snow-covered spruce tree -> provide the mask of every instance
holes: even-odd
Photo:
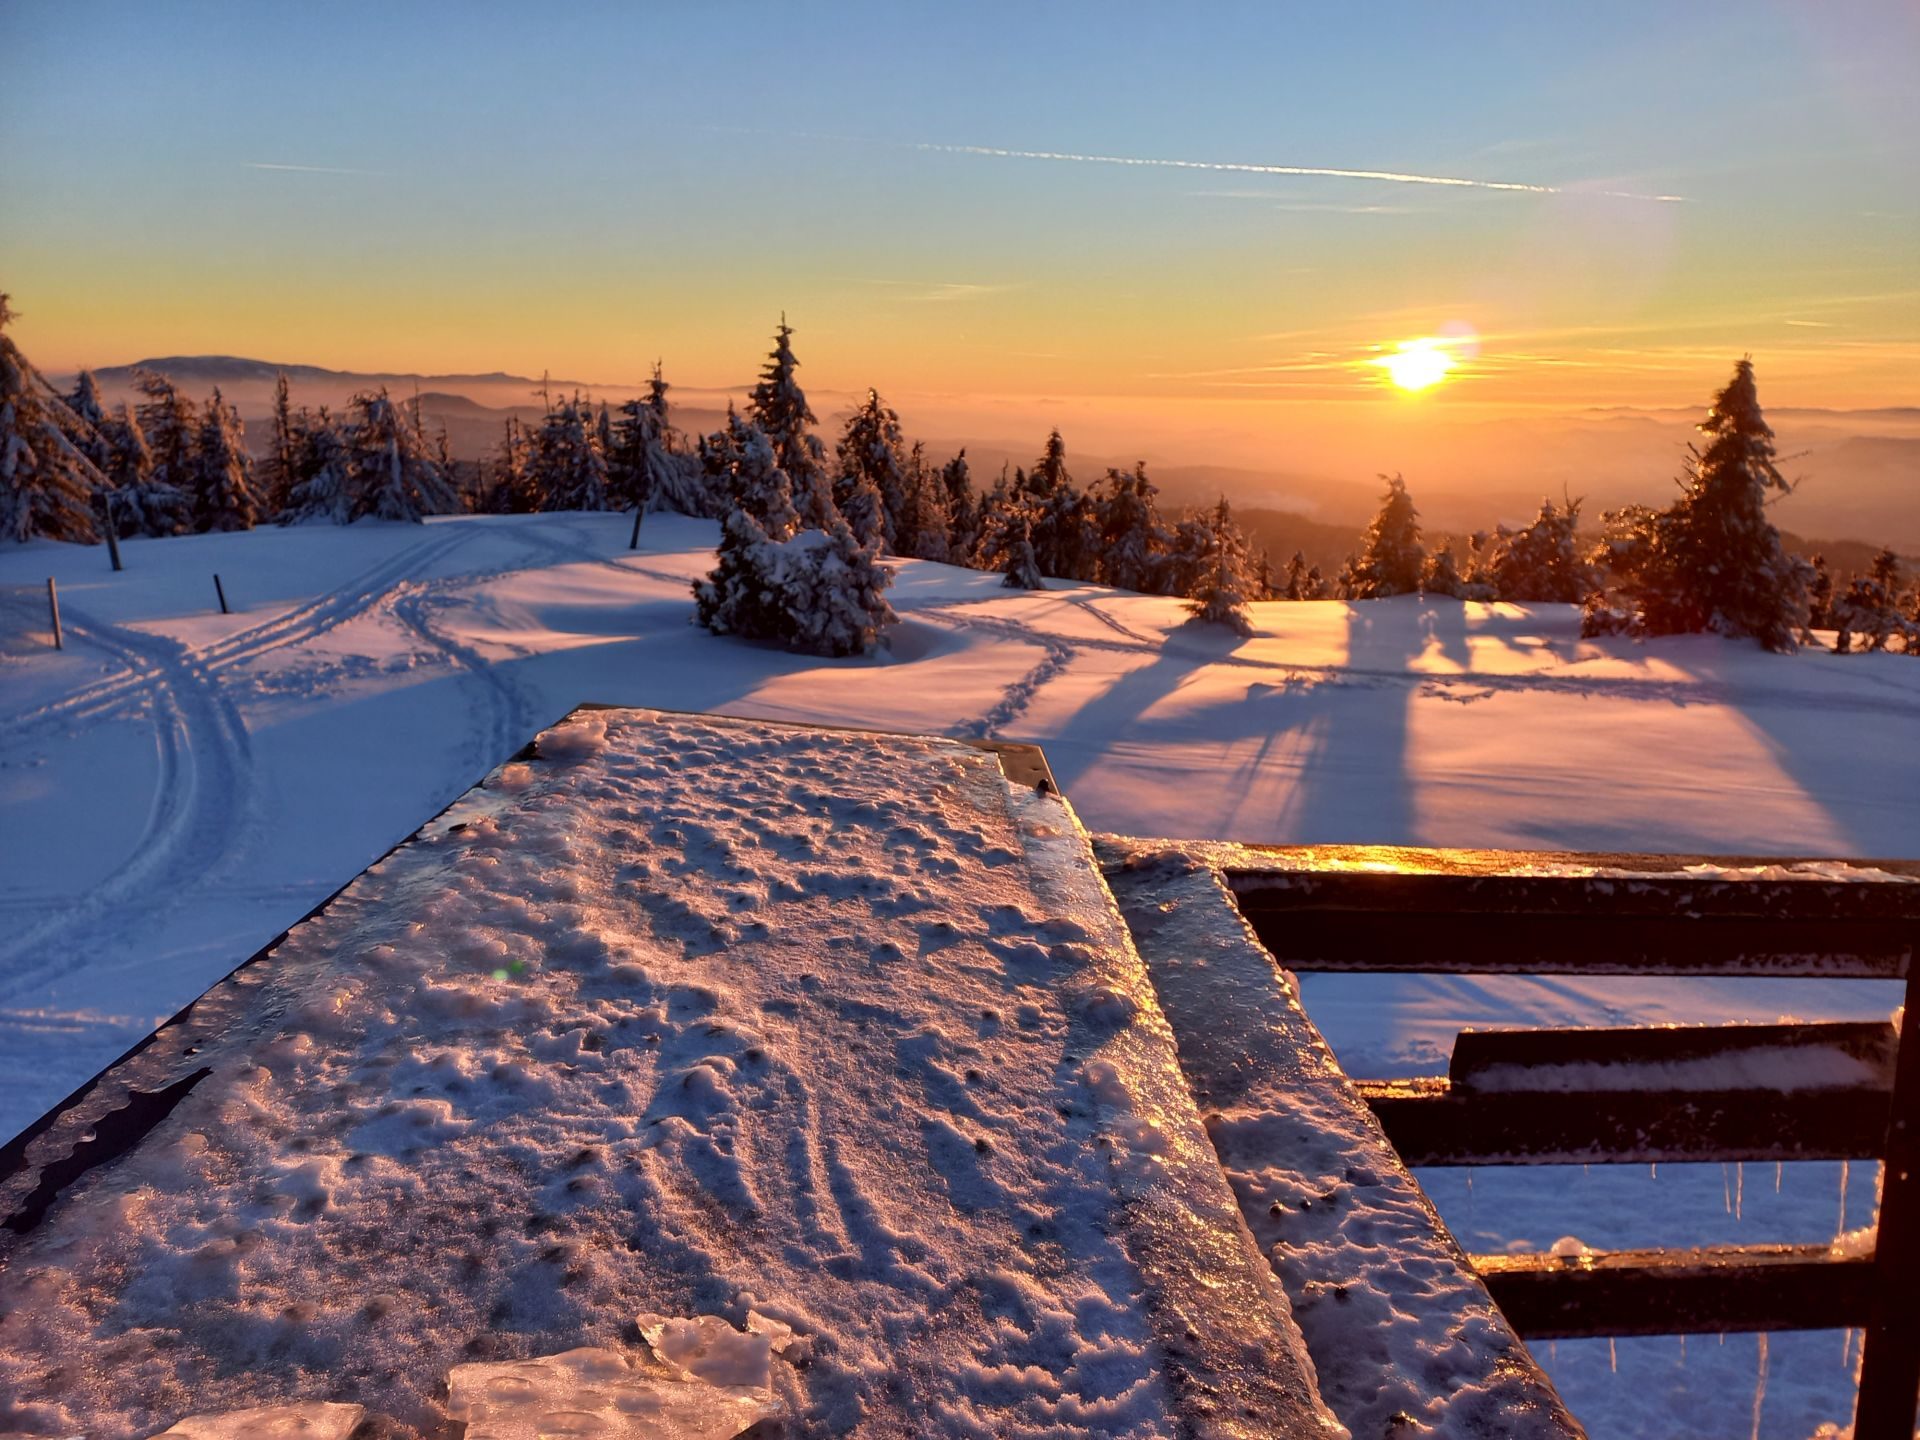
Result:
[[[1834,599],[1834,583],[1823,554],[1817,553],[1809,558],[1810,571],[1807,584],[1809,608],[1807,625],[1810,630],[1832,629],[1832,607]]]
[[[1425,561],[1416,511],[1401,475],[1379,477],[1388,483],[1379,512],[1369,526],[1361,552],[1349,559],[1340,576],[1339,587],[1342,598],[1360,600],[1416,593]]]
[[[1791,492],[1774,463],[1773,433],[1761,413],[1751,360],[1742,359],[1699,428],[1708,438],[1705,448],[1693,448],[1679,499],[1664,511],[1638,506],[1609,513],[1599,559],[1612,576],[1612,588],[1588,605],[1586,633],[1628,632],[1655,635],[1706,632],[1753,638],[1770,651],[1791,650],[1805,619],[1808,566],[1787,553],[1765,512],[1769,492]]]
[[[1317,565],[1308,565],[1302,552],[1296,551],[1288,564],[1278,598],[1293,601],[1318,601],[1330,598],[1330,587]]]
[[[110,444],[105,433],[112,421],[102,402],[96,378],[90,369],[82,369],[77,376],[74,390],[64,397],[67,407],[82,427],[74,437],[75,445],[104,476],[114,464]]]
[[[1038,505],[1032,528],[1032,542],[1038,564],[1044,574],[1075,581],[1096,580],[1099,569],[1099,541],[1096,511],[1090,499],[1082,492],[1066,470],[1064,442],[1057,430],[1051,432],[1045,450],[1027,480],[1027,489]]]
[[[946,562],[949,555],[950,527],[946,503],[946,492],[940,476],[927,465],[922,444],[917,441],[912,447],[907,460],[903,501],[896,522],[896,553],[923,560]]]
[[[1115,468],[1108,471],[1102,491],[1095,498],[1099,543],[1100,578],[1105,584],[1142,593],[1159,593],[1169,537],[1157,513],[1154,498],[1158,490],[1148,478],[1144,460],[1130,473]]]
[[[98,539],[92,498],[107,483],[97,467],[78,447],[87,429],[26,359],[5,330],[12,317],[7,296],[0,293],[0,533],[22,542],[36,537],[91,544]]]
[[[303,417],[298,433],[293,483],[288,501],[279,518],[282,525],[314,521],[343,525],[354,519],[352,457],[346,435],[326,406],[321,406],[316,417]]]
[[[946,493],[946,502],[949,519],[948,562],[957,565],[972,565],[980,534],[980,507],[973,491],[966,453],[964,448],[942,468],[941,480]]]
[[[1031,538],[1031,528],[1025,517],[1030,511],[1008,511],[1009,516],[1018,521],[1019,529],[1008,542],[1000,547],[1004,558],[1001,565],[1004,587],[1031,590],[1044,590],[1046,585],[1036,557]]]
[[[156,372],[141,370],[134,373],[133,383],[142,398],[134,411],[152,457],[149,480],[153,486],[175,489],[185,500],[192,495],[199,424],[196,408],[167,377]]]
[[[1420,590],[1426,596],[1460,599],[1467,597],[1467,585],[1459,572],[1451,551],[1446,545],[1436,547],[1428,556],[1422,568]]]
[[[217,386],[203,409],[193,459],[193,484],[190,493],[190,517],[193,530],[198,533],[239,531],[253,528],[259,516],[259,504],[254,492],[251,459],[245,447],[243,426],[236,412],[226,404]]]
[[[299,422],[292,408],[288,378],[283,370],[277,376],[270,419],[270,432],[266,451],[256,468],[256,489],[262,515],[279,515],[287,509],[298,475],[300,443]]]
[[[372,518],[419,523],[426,515],[454,513],[459,504],[450,482],[435,463],[410,409],[394,403],[384,386],[377,394],[358,394],[351,400],[346,435],[349,465],[349,519]]]
[[[849,417],[836,446],[837,471],[834,482],[834,501],[844,515],[850,506],[863,507],[868,503],[856,493],[865,485],[881,499],[881,537],[886,549],[897,550],[899,516],[905,501],[907,462],[903,437],[897,414],[870,387],[866,400]],[[858,520],[848,516],[856,537],[870,538],[870,522],[864,515]]]
[[[754,423],[733,418],[723,447],[733,455],[729,486],[735,502],[724,523],[716,570],[694,585],[698,620],[716,633],[768,640],[813,653],[839,655],[864,652],[876,642],[881,626],[896,618],[882,593],[891,575],[877,563],[878,543],[862,544],[844,521],[836,516],[827,529],[802,528],[786,474],[775,462],[770,441]]]
[[[112,455],[106,500],[118,536],[125,538],[136,536],[158,537],[176,535],[187,527],[188,499],[179,489],[153,479],[154,461],[143,432],[131,410],[123,402],[107,422],[103,432],[110,444]]]
[[[529,463],[530,485],[540,496],[543,511],[603,511],[609,508],[609,478],[605,456],[597,439],[591,407],[576,396],[550,408],[540,431],[533,438]]]
[[[1252,628],[1246,607],[1251,597],[1252,581],[1249,571],[1246,540],[1233,520],[1228,502],[1223,496],[1204,523],[1204,551],[1197,559],[1195,582],[1188,593],[1187,609],[1196,621],[1221,624],[1244,636],[1251,634]]]
[[[1857,638],[1865,651],[1886,651],[1896,639],[1906,653],[1920,653],[1920,612],[1915,610],[1917,597],[1904,594],[1899,556],[1888,546],[1875,555],[1867,575],[1853,577],[1846,588],[1830,606],[1829,622],[1836,633],[1834,653],[1850,653]]]
[[[1491,587],[1491,598],[1514,603],[1581,603],[1595,588],[1594,573],[1580,552],[1576,534],[1582,501],[1572,498],[1560,507],[1544,497],[1535,520],[1518,531],[1501,525],[1481,546],[1470,578]]]
[[[775,345],[749,398],[748,414],[771,444],[775,464],[787,475],[795,507],[804,525],[813,528],[827,528],[834,516],[832,488],[827,475],[824,445],[810,427],[818,423],[795,376],[799,365],[791,346],[792,330],[783,316],[776,332]]]
[[[774,579],[785,613],[779,634],[768,636],[802,652],[835,657],[867,653],[878,644],[882,628],[898,618],[883,593],[892,575],[879,561],[879,547],[860,543],[844,520],[836,520],[828,531],[805,528],[774,549],[779,563]]]

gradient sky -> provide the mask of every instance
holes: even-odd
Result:
[[[657,355],[686,387],[732,387],[751,377],[782,309],[796,327],[808,383],[958,411],[1052,405],[1119,423],[1131,412],[1245,439],[1302,414],[1386,417],[1397,406],[1512,415],[1611,404],[1697,406],[1751,352],[1771,404],[1860,407],[1920,403],[1920,5],[1812,3],[1149,6],[1145,5],[219,5],[0,0],[0,286],[12,291],[26,352],[49,370],[171,353],[228,353],[362,370],[541,372],[602,383],[637,380]],[[1415,399],[1386,387],[1378,349],[1451,324],[1480,337],[1453,378]],[[1539,187],[1518,189],[1037,157],[1031,153],[1246,166],[1325,167]]]

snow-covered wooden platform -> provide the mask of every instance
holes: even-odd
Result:
[[[0,1430],[145,1436],[191,1414],[288,1402],[359,1404],[411,1435],[449,1434],[448,1374],[457,1366],[598,1349],[602,1392],[565,1413],[607,1418],[631,1381],[673,1379],[642,1315],[789,1326],[798,1342],[772,1361],[768,1383],[793,1435],[1337,1435],[1281,1285],[1248,1231],[1184,1079],[1167,1019],[1070,809],[1047,787],[1012,782],[996,755],[967,744],[618,710],[575,713],[29,1134],[0,1195]]]

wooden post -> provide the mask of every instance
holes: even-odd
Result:
[[[111,567],[115,573],[123,570],[122,558],[118,542],[117,525],[114,513],[114,497],[110,494],[101,495],[103,518],[103,530],[110,557]]]
[[[47,578],[47,591],[55,649],[63,649],[63,635],[58,602],[56,581],[52,576]]]
[[[1853,1433],[1856,1440],[1911,1440],[1920,1403],[1920,1305],[1914,1297],[1920,1286],[1920,1036],[1909,1026],[1920,1026],[1920,954],[1910,960],[1901,1042],[1896,1063],[1874,1255],[1875,1289],[1870,1321],[1865,1330]]]
[[[637,550],[645,508],[645,504],[642,502],[636,506],[629,546],[630,551]]]
[[[221,614],[225,615],[230,613],[223,586],[219,576],[216,572],[213,577],[219,602]]]

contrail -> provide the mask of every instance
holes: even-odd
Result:
[[[272,171],[382,177],[386,173],[369,170],[266,162],[242,162],[244,168]]]
[[[981,146],[904,142],[920,152],[1076,163],[1281,176],[1331,178],[1548,195],[1567,193],[1570,187],[1377,170],[1132,157],[1062,152],[1020,150]],[[1683,203],[1687,198],[1679,195],[1603,191],[1595,192],[1609,197],[1664,203]]]

